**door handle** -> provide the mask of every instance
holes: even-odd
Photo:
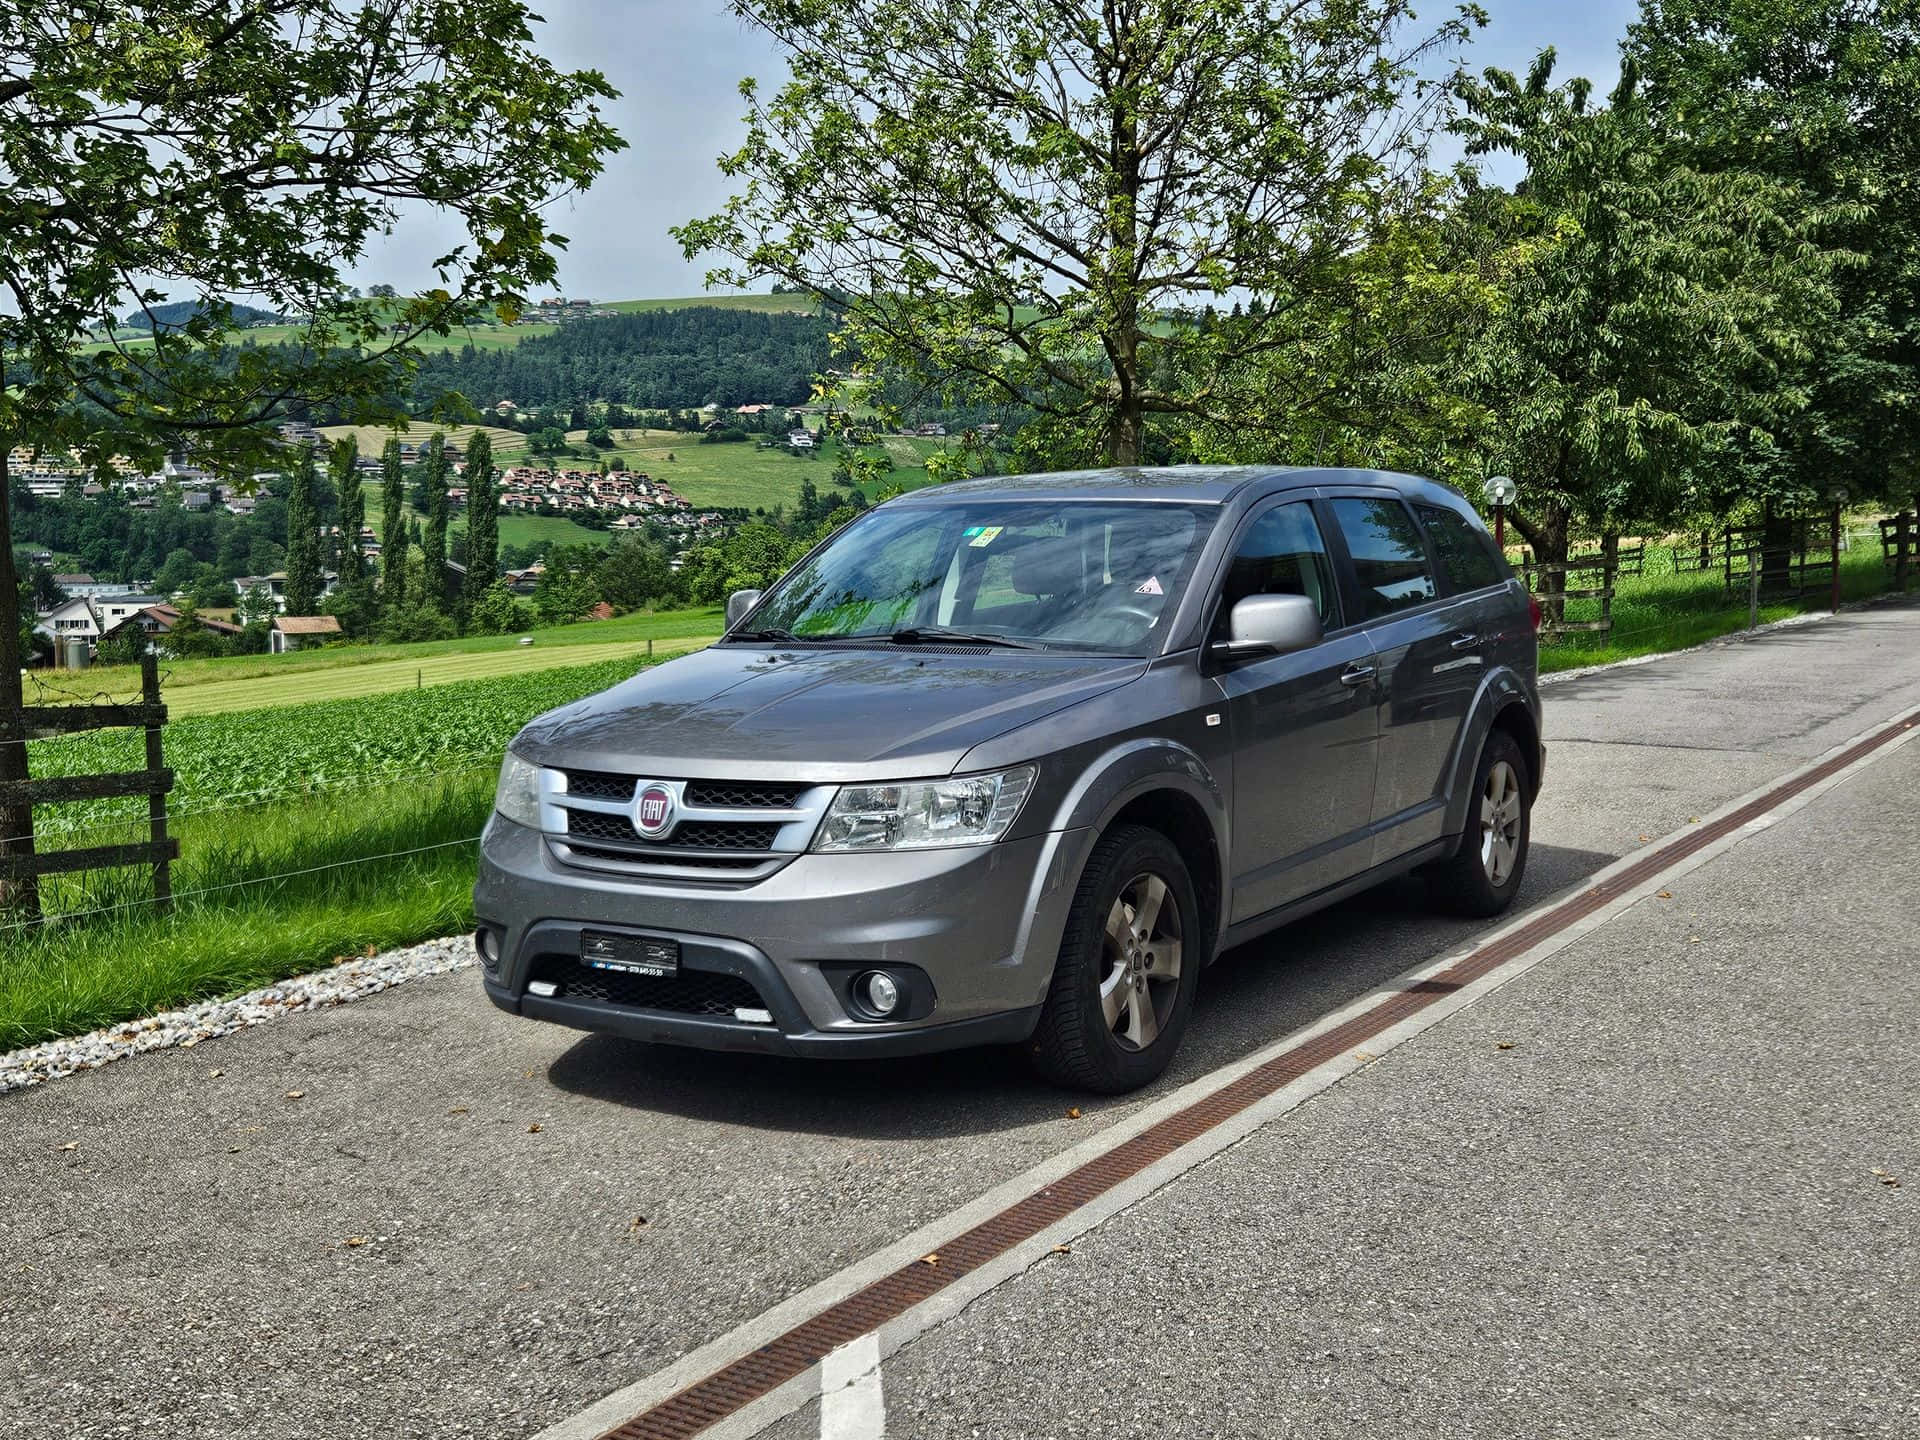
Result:
[[[1339,677],[1341,684],[1351,687],[1356,687],[1372,682],[1377,670],[1372,666],[1353,665],[1348,667]]]
[[[1461,651],[1473,648],[1481,643],[1481,638],[1478,634],[1466,633],[1455,637],[1451,643],[1451,649],[1455,651]]]

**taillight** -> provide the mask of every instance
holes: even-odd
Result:
[[[1531,622],[1534,631],[1537,635],[1543,622],[1543,610],[1538,600],[1530,592],[1527,597]]]

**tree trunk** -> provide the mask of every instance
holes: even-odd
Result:
[[[1543,567],[1564,566],[1570,549],[1571,512],[1563,506],[1552,505],[1531,514],[1509,509],[1508,518],[1533,551],[1536,563]],[[1564,569],[1542,568],[1537,575],[1534,594],[1540,602],[1546,620],[1556,622],[1564,621],[1564,594],[1566,579]]]
[[[11,492],[6,459],[12,443],[9,436],[0,435],[0,602],[5,608],[4,623],[0,625],[0,782],[30,779],[24,727],[24,702],[18,620],[20,600],[11,529]],[[33,806],[0,804],[0,855],[30,856],[35,853]],[[29,876],[10,882],[0,879],[0,911],[14,911],[30,921],[39,919],[38,878]]]
[[[1763,509],[1761,540],[1761,590],[1778,592],[1791,588],[1791,563],[1796,541],[1796,527],[1792,521],[1776,512],[1773,502],[1769,499]]]

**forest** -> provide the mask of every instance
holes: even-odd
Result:
[[[456,392],[480,407],[508,398],[524,409],[593,400],[646,409],[750,404],[795,405],[809,398],[813,378],[829,364],[828,325],[818,317],[702,307],[683,310],[642,312],[570,322],[557,332],[499,349],[466,348],[427,355],[414,377],[415,413],[424,414],[446,392]]]

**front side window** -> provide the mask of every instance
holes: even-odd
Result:
[[[1491,538],[1456,512],[1442,507],[1417,506],[1417,512],[1437,553],[1451,590],[1457,593],[1475,590],[1501,583],[1506,578],[1496,557]]]
[[[1256,518],[1240,541],[1229,564],[1212,638],[1216,642],[1227,638],[1232,607],[1241,599],[1262,594],[1304,594],[1316,603],[1323,629],[1334,629],[1339,622],[1336,586],[1326,549],[1310,503],[1302,501],[1276,505]]]
[[[1396,498],[1338,498],[1331,502],[1335,521],[1346,544],[1358,581],[1365,620],[1377,619],[1424,603],[1436,597],[1437,589],[1422,536],[1407,508]]]
[[[1123,654],[1146,654],[1171,620],[1215,513],[1214,507],[1137,501],[1097,502],[1008,501],[984,498],[975,501],[882,508],[849,526],[779,583],[743,628],[743,634],[782,634],[817,642],[888,640],[903,632],[958,632],[983,642]]]

